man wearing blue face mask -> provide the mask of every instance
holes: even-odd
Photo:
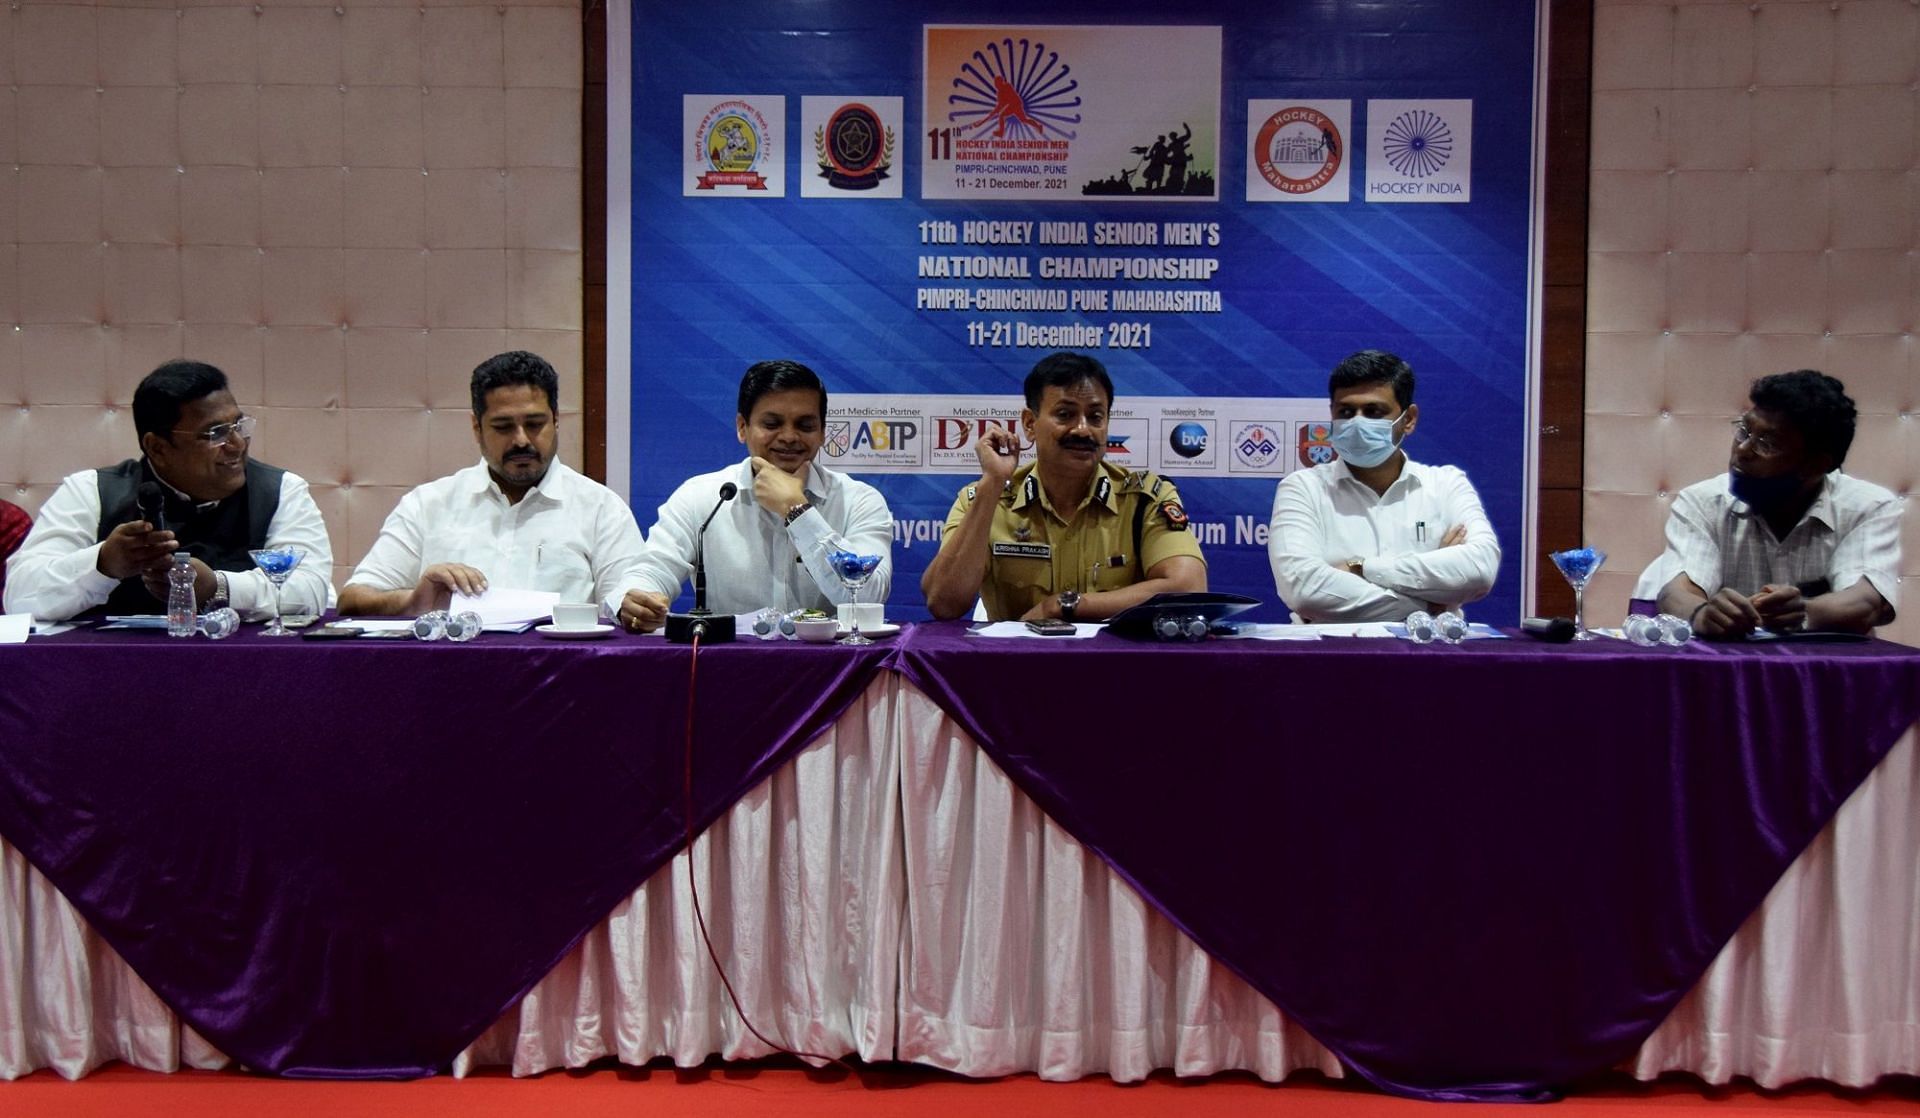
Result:
[[[1888,489],[1839,473],[1854,436],[1856,409],[1840,381],[1810,369],[1762,377],[1750,387],[1750,409],[1735,421],[1728,474],[1690,486],[1676,497],[1666,528],[1666,550],[1642,575],[1634,597],[1657,600],[1660,610],[1692,619],[1695,633],[1710,639],[1738,639],[1760,630],[1787,632],[1805,630],[1863,633],[1894,620],[1899,568],[1900,501]]]
[[[1367,350],[1350,355],[1335,368],[1329,380],[1335,461],[1290,474],[1277,486],[1267,547],[1278,591],[1300,622],[1402,621],[1413,611],[1452,608],[1485,597],[1495,581],[1502,551],[1471,482],[1458,467],[1424,465],[1410,459],[1401,447],[1418,425],[1412,368],[1401,358],[1381,351]]]

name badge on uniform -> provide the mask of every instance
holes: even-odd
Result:
[[[991,542],[990,549],[991,555],[998,557],[1029,558],[1047,560],[1051,558],[1051,548],[1049,544],[1041,543],[1001,542]]]

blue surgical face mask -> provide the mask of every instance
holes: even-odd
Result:
[[[1730,471],[1728,475],[1728,487],[1732,496],[1757,510],[1763,511],[1780,506],[1798,493],[1804,480],[1796,474],[1786,474],[1764,478],[1741,474]]]
[[[1352,466],[1367,468],[1382,464],[1390,458],[1399,447],[1394,432],[1398,419],[1358,417],[1332,420],[1330,441],[1340,456]]]

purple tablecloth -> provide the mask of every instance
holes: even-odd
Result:
[[[1451,648],[1349,639],[1297,644],[1242,641],[1170,646],[1119,641],[992,641],[947,624],[915,627],[896,666],[956,719],[1050,817],[1108,862],[1162,912],[1365,1077],[1390,1090],[1431,1098],[1533,1098],[1627,1058],[1686,993],[1766,892],[1920,712],[1920,651],[1883,643],[1643,650],[1613,641],[1564,646],[1486,639]]]
[[[562,644],[533,637],[484,636],[471,645],[265,640],[249,631],[227,642],[172,641],[158,634],[76,633],[0,649],[0,835],[23,852],[183,1019],[244,1065],[288,1075],[347,1077],[414,1076],[442,1069],[680,846],[684,831],[683,768],[689,651],[649,637]],[[751,641],[701,651],[693,799],[696,827],[705,826],[829,725],[894,654],[891,643],[860,649]]]

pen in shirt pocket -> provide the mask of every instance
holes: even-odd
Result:
[[[1426,542],[1426,524],[1423,520],[1415,523],[1415,531],[1416,543],[1423,544]]]

